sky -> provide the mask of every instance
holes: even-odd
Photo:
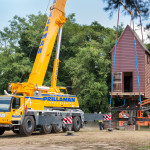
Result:
[[[76,22],[83,25],[84,24],[89,25],[94,21],[98,21],[102,26],[113,28],[113,26],[116,26],[117,22],[117,12],[113,14],[115,15],[110,19],[109,17],[109,13],[104,11],[103,9],[106,4],[102,1],[104,0],[68,0],[66,6],[66,10],[65,8],[66,15],[73,13],[77,14],[76,15]],[[38,14],[38,12],[40,12],[44,13],[49,14],[49,10],[48,8],[46,12],[47,5],[49,9],[52,2],[52,0],[4,0],[0,0],[0,29],[1,31],[4,27],[9,26],[9,22],[8,21],[12,19],[15,15],[17,15],[21,17],[25,17],[26,15],[33,14]],[[128,24],[130,24],[130,17],[128,16],[120,15],[120,23],[122,22],[124,25],[125,26]],[[135,23],[138,24],[140,20],[136,20]],[[146,23],[147,22],[143,23],[146,24]],[[48,5],[49,3],[49,7]]]

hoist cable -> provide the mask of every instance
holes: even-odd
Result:
[[[116,38],[116,42],[118,39],[118,33],[119,21],[120,8],[120,4],[119,2],[118,10],[118,14],[117,27]]]
[[[47,6],[45,10],[45,14],[44,12],[45,16],[47,11],[51,0],[49,0]],[[33,46],[31,50],[30,49],[29,58],[30,58],[33,48]],[[42,19],[42,22],[44,22],[44,16]],[[41,24],[39,24],[39,29],[41,26]],[[38,35],[36,35],[35,39],[36,39]],[[44,28],[44,30],[45,30],[45,29]]]
[[[141,100],[140,87],[139,74],[138,64],[137,57],[136,44],[136,40],[134,38],[134,42],[135,56],[136,63],[137,77],[138,83],[139,97],[140,103],[141,105]]]
[[[139,73],[138,64],[137,55],[136,42],[135,34],[134,25],[134,17],[132,13],[132,16],[133,27],[134,39],[134,48],[135,54],[136,68],[137,73],[138,87],[139,94],[140,106],[141,104],[141,97],[140,86]],[[135,4],[135,0],[134,1],[134,6],[136,6]],[[134,7],[136,8],[138,7]]]
[[[45,16],[47,11],[47,10],[51,0],[49,0],[45,11]],[[33,48],[33,44],[32,47],[29,53],[28,57],[30,58]],[[21,78],[20,82],[22,80],[23,74],[22,72]],[[36,35],[35,39],[36,39],[38,35]],[[39,29],[41,26],[42,25],[39,25]],[[42,19],[44,20],[43,17]],[[42,22],[43,22],[43,21],[42,20]],[[45,30],[45,29],[44,28],[44,30]]]
[[[140,17],[140,21],[141,29],[142,41],[144,44],[143,34],[143,30],[142,27],[143,29],[142,25],[143,27],[142,23],[141,14]]]
[[[117,46],[118,34],[119,22],[120,8],[120,2],[118,5],[118,16],[117,25],[116,38],[115,46],[114,57],[113,70],[112,79],[111,90],[110,103],[110,108],[112,103],[112,99],[113,85],[114,76],[115,68],[115,64],[116,54]]]
[[[47,9],[46,7],[45,14],[46,14],[48,8],[51,0],[49,0],[48,4],[47,5]]]
[[[144,42],[143,35],[143,28],[142,30],[143,26],[142,28],[143,25],[142,24],[141,13],[136,4],[135,5],[135,0],[133,0],[133,4],[138,13],[140,17],[140,21],[141,31],[142,38],[142,42]],[[131,1],[132,3],[132,0]]]
[[[112,79],[111,90],[110,103],[110,107],[112,103],[112,99],[113,85],[114,76],[115,68],[115,64],[116,52],[117,46],[117,42],[116,40],[115,45],[114,57],[113,70]]]

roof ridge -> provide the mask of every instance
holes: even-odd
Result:
[[[134,35],[135,37],[141,45],[145,50],[146,51],[150,54],[149,50],[148,50],[138,35],[135,30],[134,30],[128,25],[127,25]]]
[[[118,41],[119,42],[125,32],[127,28],[129,28],[133,35],[134,37],[135,35],[135,37],[140,44],[143,48],[144,50],[150,54],[149,50],[146,48],[144,44],[135,31],[133,31],[133,29],[128,25],[127,25],[119,38]],[[114,46],[110,52],[110,53],[114,50]]]

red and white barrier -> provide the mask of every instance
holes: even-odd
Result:
[[[104,120],[111,120],[111,114],[104,114]]]
[[[72,117],[66,117],[64,118],[63,119],[63,124],[72,124]]]

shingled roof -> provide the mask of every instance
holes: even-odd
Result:
[[[135,31],[133,31],[129,25],[127,25],[120,37],[118,41],[119,42],[122,37],[127,29],[129,29],[133,35],[143,48],[145,51],[146,52],[150,55],[150,53],[147,48],[146,48],[144,44]],[[115,45],[110,52],[110,54],[113,50],[114,52],[115,47]]]

